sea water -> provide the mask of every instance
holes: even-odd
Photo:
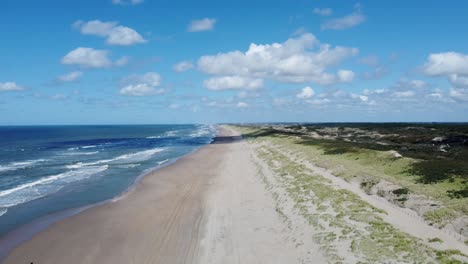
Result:
[[[211,142],[216,132],[214,126],[204,125],[105,125],[101,126],[8,126],[0,127],[0,236],[16,228],[37,218],[60,211],[92,204],[112,198],[123,192],[131,186],[139,176],[191,152],[202,146]]]

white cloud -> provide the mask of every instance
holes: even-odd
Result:
[[[138,33],[138,32],[131,28],[123,26],[118,25],[118,22],[103,22],[99,20],[94,20],[88,22],[78,21],[73,24],[82,34],[87,35],[95,35],[101,37],[106,37],[106,42],[111,45],[120,45],[125,46],[148,42]]]
[[[450,84],[451,83],[456,87],[468,87],[468,76],[460,76],[456,74],[451,74],[449,77]]]
[[[321,99],[316,99],[310,100],[306,100],[307,103],[314,105],[320,106],[328,104],[331,102],[329,99],[325,98]]]
[[[407,90],[409,91],[403,91],[395,92],[392,94],[396,97],[400,97],[398,98],[405,97],[411,97],[415,95],[415,92],[413,91]]]
[[[468,56],[460,53],[452,52],[447,52],[443,53],[435,53],[429,55],[425,64],[423,68],[425,74],[433,76],[445,76],[454,74],[459,75],[468,75]]]
[[[454,52],[445,52],[443,53],[435,53],[429,55],[426,62],[423,67],[424,73],[431,76],[443,76],[448,78],[448,80],[454,87],[450,89],[448,94],[453,100],[459,101],[468,102],[468,55],[463,54]]]
[[[358,99],[363,102],[368,102],[369,98],[367,95],[351,94],[351,98],[356,99]]]
[[[322,30],[342,30],[357,26],[365,21],[365,17],[362,13],[360,9],[360,5],[358,4],[354,7],[355,11],[354,12],[350,14],[340,18],[331,19],[327,21],[321,25]]]
[[[237,107],[240,108],[245,108],[249,107],[249,104],[248,104],[244,102],[238,102]]]
[[[130,57],[126,56],[124,56],[122,57],[115,62],[115,65],[118,66],[124,66],[128,64],[130,60]]]
[[[58,81],[64,83],[69,82],[73,82],[78,80],[83,74],[81,71],[75,71],[62,75],[57,78]]]
[[[331,8],[314,8],[313,11],[315,14],[322,16],[327,16],[331,15],[333,11],[332,10]]]
[[[210,18],[203,18],[205,19],[195,20],[191,21],[191,22],[189,25],[187,30],[190,32],[196,32],[213,30],[214,27],[217,21],[216,19]]]
[[[95,68],[99,68],[108,67],[112,65],[112,63],[108,57],[109,52],[105,50],[99,50],[91,48],[82,47],[78,47],[70,52],[62,58],[62,63],[68,65],[77,65],[82,67]]]
[[[412,80],[409,82],[410,86],[411,86],[415,88],[422,88],[426,86],[427,85],[426,82],[425,82],[421,80]]]
[[[127,0],[129,1],[125,0],[112,0],[113,5],[114,4],[121,5],[136,5],[140,4],[144,2],[144,0]]]
[[[129,85],[124,87],[120,89],[120,93],[121,95],[130,96],[146,96],[160,94],[164,92],[164,90],[162,89],[156,89],[153,87],[146,84],[135,84],[133,85]]]
[[[143,75],[137,75],[131,76],[125,79],[124,82],[126,85],[120,89],[120,94],[127,96],[146,96],[159,94],[164,93],[164,89],[156,89],[159,85],[160,87],[161,77],[158,73],[153,72],[149,72]]]
[[[338,81],[341,82],[350,82],[354,79],[355,73],[349,70],[339,70],[337,73]]]
[[[302,89],[301,92],[296,95],[296,97],[302,99],[306,99],[310,98],[315,95],[315,92],[311,87],[307,86]]]
[[[224,76],[222,77],[215,77],[204,81],[204,86],[211,90],[218,90],[239,89],[243,89],[254,90],[263,87],[263,79],[255,79],[246,77],[234,76]]]
[[[19,85],[14,82],[0,82],[0,92],[13,91],[20,91],[25,89],[23,87]]]
[[[184,72],[193,68],[195,66],[189,61],[182,61],[173,66],[173,70],[177,72]]]
[[[449,94],[451,97],[457,100],[464,101],[464,102],[468,102],[468,89],[462,89],[464,88],[459,89],[455,88],[451,88],[453,89],[450,89]]]
[[[313,82],[324,85],[351,81],[355,74],[347,70],[340,70],[336,73],[330,73],[326,71],[328,67],[334,67],[344,60],[358,53],[358,49],[338,46],[333,48],[328,44],[321,44],[313,34],[307,33],[295,38],[291,38],[282,43],[265,44],[265,45],[252,43],[246,52],[237,51],[233,51],[210,56],[202,56],[198,61],[198,67],[202,72],[213,75],[237,76],[260,79],[268,78],[279,81],[293,83]]]

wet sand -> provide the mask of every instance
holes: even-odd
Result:
[[[168,166],[147,175],[128,193],[118,199],[92,208],[66,219],[53,224],[16,248],[6,258],[3,263],[121,263],[286,263],[298,263],[301,256],[293,244],[288,245],[288,231],[275,211],[274,203],[255,174],[256,168],[250,157],[250,148],[232,131],[221,128],[220,133],[213,143],[208,145]],[[324,262],[320,254],[316,253],[314,258],[316,263]],[[308,249],[309,253],[314,251],[313,247]]]

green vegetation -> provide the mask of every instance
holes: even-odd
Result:
[[[468,125],[464,124],[322,124],[320,125],[299,125],[295,126],[281,125],[258,127],[241,127],[245,138],[267,140],[273,144],[289,149],[319,166],[332,170],[335,175],[343,178],[348,181],[358,181],[365,192],[369,193],[374,186],[383,180],[393,183],[401,187],[393,192],[397,197],[393,200],[402,207],[412,194],[419,194],[427,196],[436,201],[433,211],[428,212],[424,216],[427,220],[442,227],[453,218],[468,214]],[[384,193],[378,192],[382,197]]]
[[[270,139],[262,138],[254,141],[260,145],[257,149],[258,156],[264,161],[275,175],[275,183],[270,182],[263,176],[263,180],[277,202],[277,210],[286,222],[288,217],[281,209],[280,196],[275,190],[279,189],[286,190],[287,194],[294,202],[295,208],[316,230],[320,230],[314,237],[316,241],[320,243],[332,263],[340,263],[344,261],[340,251],[344,245],[348,246],[357,259],[363,259],[367,263],[383,262],[389,258],[398,262],[421,263],[429,263],[436,259],[441,263],[459,263],[452,256],[463,254],[453,251],[439,251],[429,248],[421,241],[396,229],[391,225],[383,221],[381,217],[385,212],[374,207],[361,199],[355,194],[349,191],[333,187],[330,181],[319,175],[315,174],[302,164],[296,161],[289,155],[278,149],[278,144]],[[408,189],[402,188],[394,190],[398,195],[405,195],[409,193]],[[376,184],[372,180],[363,185]],[[276,184],[276,188],[272,187]]]
[[[428,212],[424,214],[425,219],[431,223],[436,224],[441,227],[443,227],[447,224],[447,220],[452,218],[456,216],[456,212],[455,211],[448,208],[441,208]]]
[[[434,243],[443,242],[443,240],[437,237],[427,240],[431,243]]]
[[[458,178],[465,180],[462,191],[457,185],[455,198],[467,197],[468,193],[468,147],[468,125],[464,124],[407,124],[403,123],[387,124],[341,124],[300,125],[290,126],[274,126],[252,134],[247,134],[248,137],[281,136],[300,136],[302,140],[295,143],[316,146],[323,150],[324,155],[340,155],[352,153],[358,153],[365,150],[382,151],[396,151],[403,156],[416,160],[408,169],[408,173],[417,175],[420,182],[428,184]]]
[[[392,191],[392,193],[398,195],[398,196],[403,195],[407,195],[409,193],[409,189],[407,188],[398,188],[400,189],[396,189]]]

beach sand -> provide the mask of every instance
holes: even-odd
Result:
[[[275,203],[256,174],[257,167],[250,157],[252,149],[232,131],[222,128],[220,133],[214,142],[168,166],[147,175],[129,192],[118,199],[92,208],[66,219],[53,224],[16,248],[7,256],[3,263],[66,263],[70,264],[79,263],[299,263],[306,260],[316,263],[325,263],[324,259],[313,242],[307,241],[307,248],[295,245],[286,224],[275,211]]]

